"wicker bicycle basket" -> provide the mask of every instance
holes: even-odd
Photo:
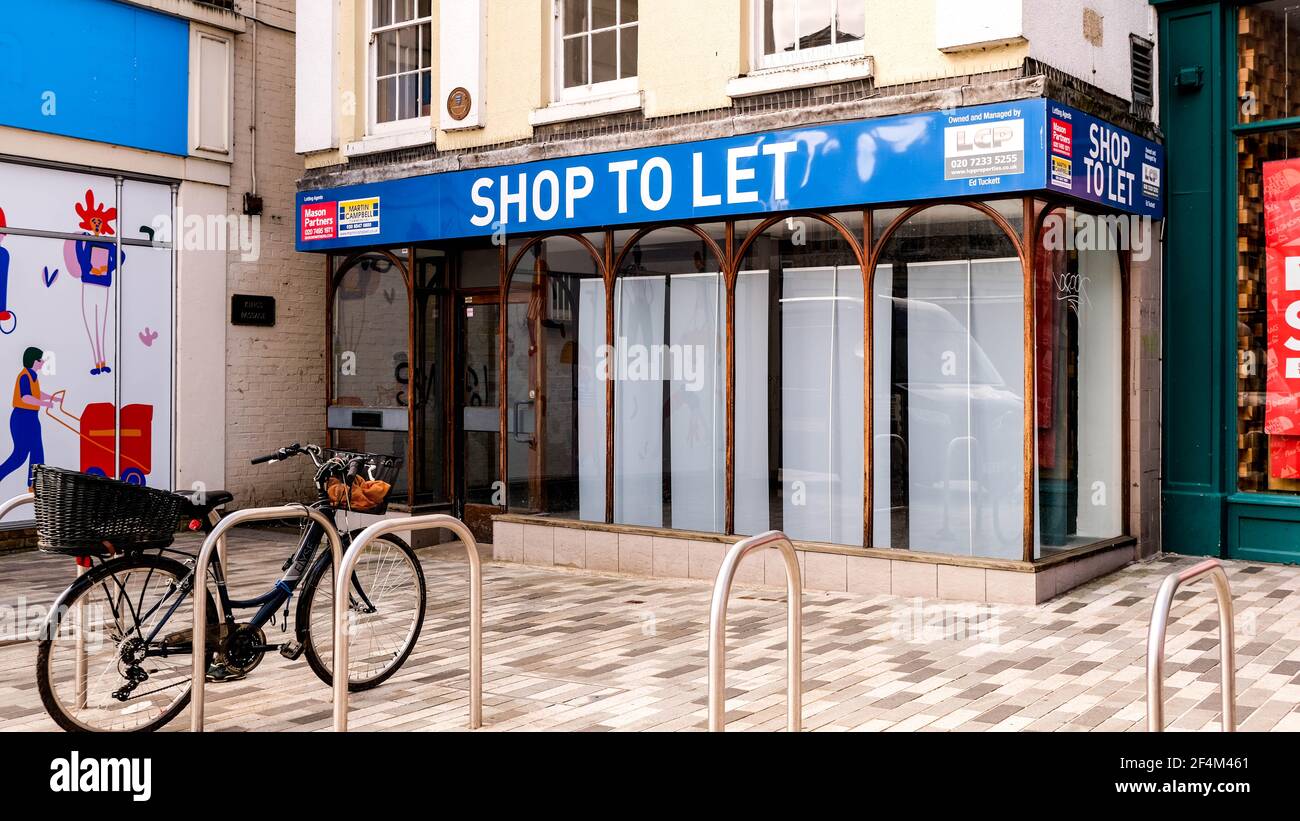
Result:
[[[38,464],[34,469],[34,497],[39,549],[47,552],[81,557],[165,547],[173,543],[184,500],[179,495],[111,479]]]
[[[322,449],[322,457],[326,459],[339,458],[348,463],[360,459],[352,491],[345,495],[337,491],[331,491],[331,498],[337,510],[371,514],[382,514],[386,512],[393,490],[397,483],[403,461],[401,457],[333,449]],[[382,496],[378,495],[378,490],[383,490]]]

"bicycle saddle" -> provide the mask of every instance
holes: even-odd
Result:
[[[190,509],[183,514],[195,518],[203,518],[213,510],[234,500],[234,495],[226,490],[210,490],[206,491],[176,491],[176,495],[180,496],[187,501]]]

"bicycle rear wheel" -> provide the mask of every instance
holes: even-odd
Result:
[[[349,667],[349,692],[359,692],[377,687],[393,675],[409,657],[420,635],[426,608],[426,583],[418,557],[404,541],[392,536],[383,536],[373,541],[358,559],[347,604],[350,642]],[[333,608],[334,596],[333,567],[327,554],[315,565],[299,602],[298,623],[308,625],[304,646],[308,663],[319,678],[328,685],[333,685]]]
[[[38,646],[37,675],[39,693],[46,710],[60,727],[71,732],[149,732],[159,729],[185,708],[191,696],[193,596],[183,591],[182,582],[191,576],[190,568],[170,558],[141,554],[108,561],[88,571],[65,592]],[[210,636],[217,635],[218,612],[211,594],[204,591]],[[212,651],[205,653],[205,666],[211,662]]]

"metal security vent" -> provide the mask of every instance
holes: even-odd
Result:
[[[1155,46],[1153,42],[1131,34],[1131,75],[1132,101],[1135,106],[1154,106],[1154,56]]]

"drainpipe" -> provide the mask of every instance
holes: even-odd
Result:
[[[113,297],[114,339],[113,365],[118,371],[113,380],[114,402],[114,479],[120,479],[122,475],[121,466],[121,431],[122,415],[121,330],[122,326],[121,303],[121,291],[123,284],[122,236],[125,223],[123,203],[123,178],[116,175],[115,180],[118,231],[116,231],[114,241],[114,268],[116,281],[112,289]]]
[[[252,56],[251,77],[252,89],[251,94],[250,129],[250,141],[251,192],[255,197],[258,191],[256,162],[257,154],[257,127],[256,122],[258,107],[258,5],[257,0],[252,0]]]
[[[176,333],[178,308],[179,227],[177,223],[178,193],[179,185],[173,182],[170,187],[171,198],[170,269],[170,301],[171,313],[169,327],[171,335],[171,352],[169,373],[170,421],[170,435],[169,439],[171,480],[169,488],[178,489],[180,475],[177,460],[177,371],[176,366],[179,356],[178,338]]]

